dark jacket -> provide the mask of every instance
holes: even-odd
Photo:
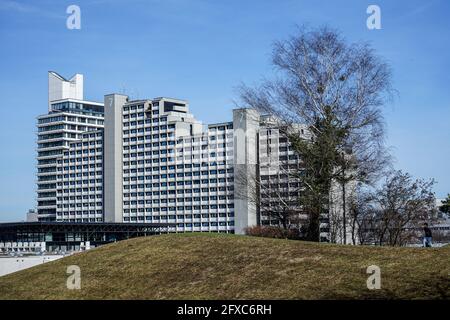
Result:
[[[424,227],[423,231],[424,230],[425,237],[432,237],[432,233],[430,228],[428,227]]]

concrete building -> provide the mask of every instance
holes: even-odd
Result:
[[[38,217],[40,221],[56,221],[57,201],[57,192],[63,188],[70,181],[64,177],[67,173],[71,179],[77,170],[79,175],[82,169],[77,169],[78,164],[71,162],[71,172],[62,174],[63,154],[71,148],[71,143],[80,141],[86,132],[95,131],[103,128],[103,103],[83,101],[83,76],[77,74],[68,81],[54,72],[49,72],[49,92],[48,113],[37,117],[37,201]]]
[[[104,104],[83,100],[83,75],[77,75],[67,80],[53,72],[49,72],[49,113],[38,117],[38,216],[40,221],[85,222],[171,223],[170,231],[182,232],[191,231],[242,233],[248,226],[278,224],[270,212],[283,209],[279,201],[281,196],[283,204],[298,205],[298,195],[301,189],[299,182],[289,176],[289,172],[299,168],[300,161],[273,120],[250,109],[234,109],[231,121],[214,124],[204,125],[189,112],[188,101],[164,97],[141,100],[131,100],[127,95],[115,94],[104,95]],[[308,137],[306,126],[298,129]]]
[[[234,228],[233,173],[233,138],[232,123],[215,124],[205,127],[190,114],[187,101],[168,98],[158,98],[147,100],[129,101],[128,97],[114,94],[105,96],[104,163],[104,194],[105,210],[104,219],[108,222],[141,222],[176,223],[176,227],[171,231],[215,231],[232,232]]]

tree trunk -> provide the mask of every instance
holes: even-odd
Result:
[[[344,175],[343,179],[342,188],[342,206],[343,210],[342,214],[343,218],[343,244],[346,244],[346,197],[345,178],[345,171],[343,171],[343,175]]]
[[[320,227],[320,223],[319,219],[320,215],[317,210],[317,208],[310,213],[310,220],[308,225],[308,229],[307,234],[308,232],[307,239],[310,241],[319,242],[320,240],[320,230],[319,232]]]

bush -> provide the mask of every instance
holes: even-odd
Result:
[[[252,226],[254,227],[249,227],[245,229],[245,234],[250,236],[263,237],[271,238],[286,239],[294,239],[296,240],[301,239],[300,233],[298,229],[290,229],[286,230],[279,227],[269,226]]]

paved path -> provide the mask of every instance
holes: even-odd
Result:
[[[0,256],[0,276],[1,276],[15,272],[35,266],[44,263],[58,259],[64,257],[64,255],[46,255],[42,256],[34,256],[12,257],[7,256],[3,257]]]

